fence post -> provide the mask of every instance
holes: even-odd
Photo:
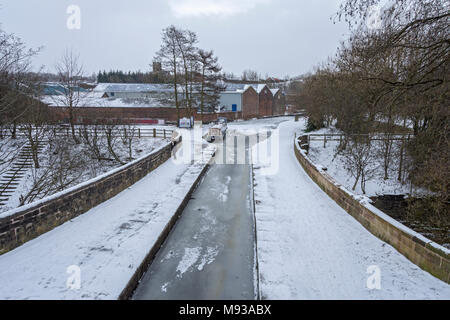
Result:
[[[325,133],[324,136],[324,148],[326,148],[327,137]]]
[[[154,128],[153,131],[153,137],[156,138],[156,128]]]
[[[166,129],[163,130],[164,138],[165,140],[166,138]]]
[[[138,137],[141,138],[141,131],[139,127],[138,130]]]

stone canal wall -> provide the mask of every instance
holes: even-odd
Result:
[[[316,183],[338,204],[363,225],[366,229],[379,238],[389,244],[415,264],[445,282],[450,283],[450,251],[426,238],[390,217],[370,204],[370,199],[364,197],[356,196],[339,184],[321,168],[313,164],[309,159],[307,155],[308,146],[306,135],[294,140],[294,150],[296,157],[303,168],[312,179]]]
[[[174,146],[181,141],[181,135],[178,138],[148,155],[125,165],[110,172],[105,175],[95,178],[66,190],[31,204],[0,214],[0,254],[7,252],[30,240],[35,238],[72,219],[86,212],[92,208],[113,197],[138,181],[169,159]]]

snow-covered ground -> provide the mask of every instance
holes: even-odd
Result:
[[[411,192],[411,184],[408,182],[402,183],[397,180],[398,172],[398,162],[396,159],[399,149],[399,141],[394,141],[392,153],[393,155],[389,171],[389,179],[384,180],[384,170],[382,166],[383,159],[380,153],[380,141],[372,141],[372,149],[374,160],[370,166],[370,170],[375,169],[374,177],[366,182],[366,196],[374,196],[386,194],[407,194]],[[327,168],[327,172],[337,181],[351,191],[356,180],[347,170],[345,164],[345,158],[340,154],[335,155],[339,145],[339,141],[327,141],[325,149],[322,141],[311,141],[309,153],[308,155],[315,164]],[[342,133],[335,129],[329,129],[327,128],[312,132],[314,134],[328,134],[332,133],[337,134]],[[356,188],[353,192],[357,194],[363,194],[359,180]],[[418,188],[412,189],[416,193],[422,193],[425,191]]]
[[[279,146],[279,161],[276,171],[266,169],[263,164],[254,164],[257,241],[260,292],[263,299],[450,299],[450,286],[427,273],[412,263],[388,244],[375,237],[324,193],[306,174],[295,157],[293,147],[294,133],[300,134],[305,126],[305,121],[295,122],[290,117],[231,123],[230,130],[242,131],[279,128]],[[203,167],[204,161],[192,164],[168,161],[129,189],[78,217],[0,257],[0,299],[116,299],[145,255],[151,247]],[[81,282],[80,289],[68,289],[67,284],[68,279],[73,279],[73,271],[80,270]],[[188,257],[197,257],[197,252],[187,250],[186,265],[181,265],[178,271],[181,275],[191,261]],[[183,136],[183,146],[191,142]],[[181,159],[183,148],[177,153],[177,158]],[[378,289],[376,278],[381,280]]]
[[[244,121],[240,120],[232,122],[228,124],[229,129],[235,130],[241,132],[245,134],[247,130],[248,131],[256,131],[276,129],[279,123],[289,120],[293,119],[293,117],[287,116],[270,118],[260,119],[255,119]]]
[[[99,143],[101,151],[105,158],[109,158],[112,160],[102,160],[92,159],[92,153],[85,143],[77,145],[71,139],[60,137],[61,143],[67,146],[66,152],[67,158],[73,159],[67,162],[68,169],[64,178],[67,182],[66,188],[69,188],[85,181],[87,181],[121,166],[121,164],[114,160],[107,150],[106,142],[104,136]],[[45,175],[51,176],[54,173],[59,163],[55,156],[55,147],[46,142],[43,149],[39,154],[39,160],[41,168],[37,169],[32,168],[28,168],[23,177],[16,181],[18,184],[13,194],[5,201],[5,205],[0,207],[0,213],[8,211],[18,207],[20,203],[20,197],[28,194],[33,187],[35,181],[43,181],[39,179]],[[169,136],[167,139],[146,137],[139,138],[135,137],[132,143],[132,157],[136,159],[148,154],[164,145],[170,141]],[[123,162],[130,162],[128,148],[119,137],[115,144],[114,150]],[[53,188],[49,185],[46,194],[39,195],[34,199],[29,199],[35,201],[59,191]],[[10,144],[15,143],[19,143],[26,144],[26,140],[23,136],[19,136],[16,140],[11,140]],[[13,163],[9,162],[4,165],[3,172],[7,170]],[[40,188],[43,190],[47,190],[47,188]]]
[[[130,188],[82,215],[28,242],[12,251],[0,256],[0,299],[116,299],[124,288],[145,256],[153,245],[204,167],[214,150],[214,146],[209,146],[203,150],[203,159],[192,164],[169,160],[156,169]],[[75,278],[79,270],[81,285],[77,290]],[[191,142],[183,136],[183,144]],[[178,149],[177,158],[182,149]],[[68,287],[67,281],[72,285]]]
[[[450,286],[416,266],[388,244],[375,237],[324,193],[306,174],[295,157],[293,147],[294,133],[301,133],[305,126],[305,122],[288,121],[280,124],[280,144],[279,171],[274,175],[267,175],[259,165],[254,165],[257,239],[261,297],[265,299],[450,299]],[[379,274],[380,286],[377,290],[377,280]]]

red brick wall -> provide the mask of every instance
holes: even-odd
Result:
[[[273,101],[273,115],[283,115],[285,112],[286,107],[285,104],[286,104],[284,95],[280,92],[282,91],[278,91],[276,95],[274,96]]]
[[[242,116],[244,119],[255,118],[253,117],[258,117],[258,111],[259,99],[258,94],[253,88],[249,88],[243,93],[242,110]]]
[[[81,107],[75,109],[75,115],[78,123],[82,123],[87,124],[99,122],[106,119],[121,120],[137,118],[154,119],[162,119],[168,122],[172,122],[176,123],[177,119],[177,112],[175,108],[143,108],[121,107]],[[224,113],[203,113],[203,122],[209,122],[216,121],[218,117],[224,117],[231,121],[242,117],[242,112],[228,112]],[[54,121],[62,121],[67,118],[67,108],[61,107],[50,107]],[[202,120],[202,116],[194,111],[194,120]],[[180,109],[180,113],[181,117],[187,116],[187,110],[184,109]]]
[[[273,113],[272,106],[273,108],[273,95],[271,91],[266,87],[260,92],[259,97],[259,116],[271,116]]]

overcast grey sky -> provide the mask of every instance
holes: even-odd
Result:
[[[240,75],[244,69],[255,69],[263,75],[267,74],[278,77],[293,76],[305,73],[334,53],[340,41],[349,35],[346,23],[334,24],[330,19],[337,10],[340,0],[140,0],[0,0],[0,18],[1,26],[5,31],[14,33],[32,47],[45,46],[35,61],[35,65],[43,65],[52,72],[57,59],[64,53],[65,48],[73,48],[78,52],[88,74],[104,69],[139,70],[148,70],[153,57],[160,45],[161,30],[171,24],[192,30],[198,34],[200,47],[214,50],[225,71]],[[73,4],[81,9],[81,28],[77,30],[68,30],[67,25],[67,7]]]

